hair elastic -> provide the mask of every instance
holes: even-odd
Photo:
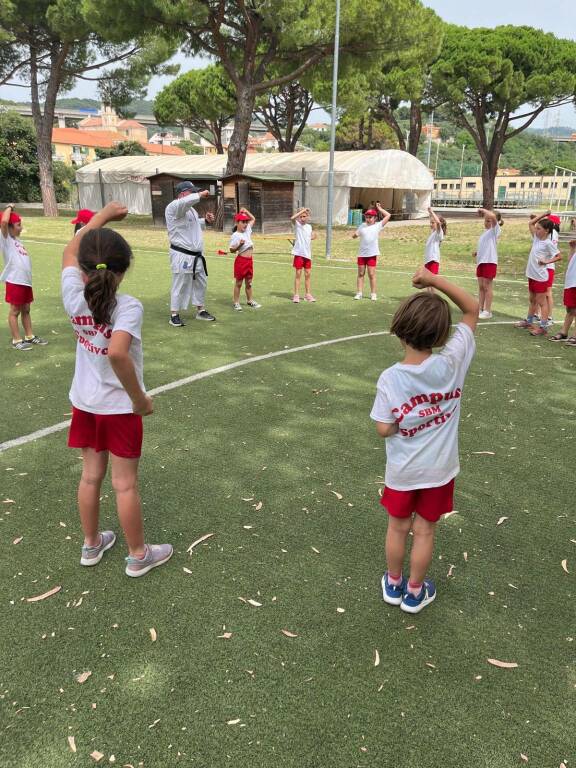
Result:
[[[98,263],[100,264],[96,264],[95,267],[96,270],[107,269],[107,265],[104,263]]]

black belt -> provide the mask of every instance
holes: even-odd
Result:
[[[194,280],[196,276],[196,268],[198,260],[201,260],[203,265],[204,271],[206,276],[208,276],[207,264],[204,256],[201,251],[193,251],[180,246],[175,245],[170,242],[170,248],[177,251],[194,257],[193,265],[192,269],[193,279]]]

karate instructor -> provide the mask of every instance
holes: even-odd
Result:
[[[170,245],[169,251],[172,275],[170,326],[181,327],[185,325],[180,316],[180,311],[187,309],[190,304],[196,307],[195,320],[212,321],[217,319],[204,308],[208,271],[203,253],[203,231],[205,224],[214,222],[214,214],[207,212],[205,218],[200,218],[194,207],[201,199],[209,195],[208,190],[199,191],[191,181],[186,180],[179,183],[175,188],[176,198],[165,208],[165,218]]]

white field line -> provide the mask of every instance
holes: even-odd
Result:
[[[390,335],[390,331],[377,331],[321,341],[302,346],[275,351],[226,364],[171,382],[161,385],[148,391],[149,396],[154,396],[192,383],[215,375],[262,361],[286,355],[344,342],[386,335]],[[66,429],[70,424],[70,420],[66,420],[23,436],[0,443],[0,454],[12,448],[18,447]],[[481,327],[488,325],[510,325],[514,321],[494,321],[483,323]]]
[[[356,272],[357,268],[356,264],[351,264],[347,260],[333,258],[331,261],[336,262],[343,262],[351,265],[349,266],[339,266],[332,264],[315,264],[314,269],[320,269],[350,271]],[[414,270],[408,271],[399,270],[389,266],[384,262],[379,265],[379,271],[386,271],[392,274],[407,275],[411,277],[414,273]],[[478,280],[475,274],[470,275],[461,273],[453,274],[442,273],[442,276],[451,279]],[[285,267],[292,265],[289,261],[278,262],[278,261],[259,258],[256,251],[255,256],[257,263],[266,264],[279,265]],[[497,277],[497,284],[511,284],[527,286],[527,280],[504,279]],[[168,249],[164,251],[151,250],[139,248],[133,248],[134,252],[146,254],[159,254],[168,257]],[[42,244],[65,246],[65,242],[35,240],[27,237],[27,241]],[[233,255],[226,254],[226,256],[216,256],[215,261],[221,260],[231,262],[233,259]]]

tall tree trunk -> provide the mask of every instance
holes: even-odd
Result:
[[[410,127],[408,141],[408,152],[412,155],[416,157],[417,155],[422,129],[422,118],[420,102],[412,101],[410,105]]]
[[[406,152],[406,141],[404,132],[397,121],[392,108],[386,102],[382,101],[378,106],[377,117],[383,120],[394,132],[397,138],[399,149]]]
[[[495,184],[500,158],[504,144],[506,126],[500,131],[495,131],[489,149],[487,146],[485,151],[486,161],[483,160],[482,171],[483,199],[483,207],[489,210],[494,209],[495,195]]]
[[[226,175],[230,175],[236,173],[242,173],[248,146],[249,131],[255,102],[255,92],[250,86],[242,85],[237,92],[237,110],[234,121],[234,127],[228,148],[228,157],[226,169]]]

